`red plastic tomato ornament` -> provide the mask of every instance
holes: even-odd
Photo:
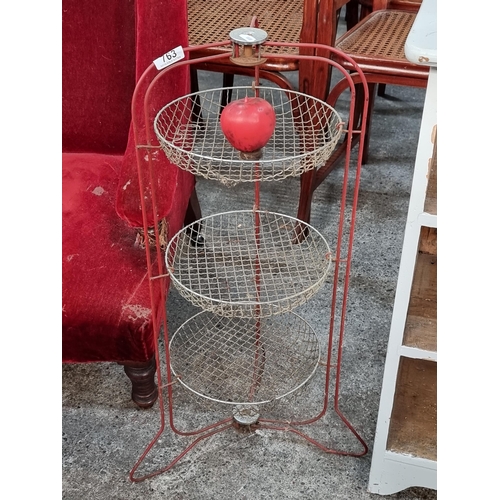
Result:
[[[245,98],[230,102],[223,110],[221,114],[220,121],[221,128],[225,136],[231,145],[239,151],[248,152],[256,151],[264,147],[273,134],[276,122],[276,116],[272,105],[263,98],[255,97],[245,97]]]

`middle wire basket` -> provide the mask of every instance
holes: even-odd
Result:
[[[172,238],[166,249],[166,266],[174,284],[181,294],[195,305],[220,316],[261,318],[288,312],[304,303],[317,292],[327,276],[332,265],[330,248],[324,237],[311,226],[290,216],[264,211],[244,210],[217,214],[205,217],[185,227]],[[201,247],[193,244],[194,225],[201,227],[204,243]]]
[[[154,130],[161,147],[170,161],[189,172],[230,186],[240,182],[279,180],[292,176],[298,176],[325,163],[331,155],[343,132],[344,124],[340,115],[334,108],[320,100],[302,93],[279,88],[243,86],[206,90],[187,95],[173,101],[159,111],[154,121]],[[274,134],[264,148],[264,155],[259,161],[258,176],[254,168],[255,161],[241,159],[238,152],[226,139],[219,125],[222,92],[230,92],[233,100],[256,95],[268,101],[276,112],[276,124]]]

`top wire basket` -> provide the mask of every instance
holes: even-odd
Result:
[[[255,86],[241,86],[200,91],[178,98],[161,109],[154,119],[154,129],[160,145],[168,158],[179,167],[192,173],[230,186],[243,182],[279,180],[292,176],[298,176],[307,171],[323,165],[331,155],[343,132],[344,124],[341,117],[335,109],[322,101],[302,93],[278,88]],[[274,133],[264,148],[262,157],[258,161],[258,170],[255,160],[242,159],[239,152],[226,139],[220,127],[221,97],[223,92],[229,92],[234,100],[257,95],[272,104],[276,117],[276,124]]]

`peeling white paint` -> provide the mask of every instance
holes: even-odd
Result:
[[[75,257],[79,255],[80,254],[71,254],[66,257],[66,258],[69,263],[74,257]]]
[[[121,188],[124,190],[126,190],[129,185],[131,184],[131,179],[129,179],[126,184]]]
[[[94,194],[98,196],[101,196],[105,191],[102,187],[98,186],[91,192]]]

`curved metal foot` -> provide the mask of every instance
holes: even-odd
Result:
[[[137,477],[134,475],[144,459],[149,452],[159,436],[151,443],[137,462],[130,472],[129,477],[132,482],[140,482],[168,471],[192,449],[199,443],[205,439],[212,436],[217,433],[234,427],[232,423],[220,428],[213,430],[202,435],[196,439],[188,446],[175,458],[166,466],[150,473]]]

